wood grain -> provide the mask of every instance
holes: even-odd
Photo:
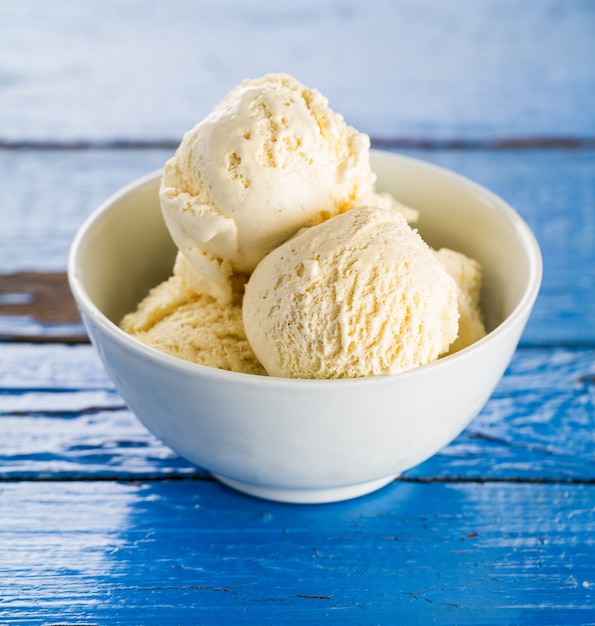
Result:
[[[18,483],[1,485],[0,547],[1,621],[6,624],[180,624],[187,623],[212,624],[261,624],[330,623],[355,624],[430,623],[453,624],[590,624],[594,602],[593,538],[595,485],[393,484],[370,496],[332,505],[295,506],[266,502],[235,494],[217,483],[174,482],[119,482]]]
[[[80,317],[72,299],[66,278],[63,273],[47,273],[39,274],[31,272],[24,272],[16,274],[0,276],[0,305],[5,313],[16,315],[32,314],[38,322],[61,323],[80,321]]]
[[[256,77],[270,71],[287,71],[320,90],[349,123],[378,138],[466,140],[529,137],[595,137],[594,42],[595,13],[592,3],[581,0],[551,0],[527,3],[520,12],[516,0],[398,0],[322,2],[312,1],[265,3],[255,0],[234,1],[228,5],[212,0],[193,3],[182,0],[154,0],[149,6],[92,0],[73,7],[71,0],[54,0],[50,9],[41,9],[35,0],[0,3],[0,139],[13,141],[52,140],[75,142],[178,140],[234,86],[247,77]]]
[[[595,306],[592,296],[595,283],[595,3],[582,0],[548,0],[520,5],[514,0],[411,0],[264,2],[93,0],[86,2],[0,2],[0,491],[0,624],[49,626],[116,624],[499,624],[595,624]],[[145,430],[119,397],[84,333],[67,290],[64,273],[71,241],[83,220],[110,195],[135,178],[162,167],[183,135],[243,78],[282,69],[321,90],[349,123],[372,135],[375,145],[421,158],[464,174],[498,193],[518,210],[537,235],[544,257],[544,284],[518,352],[486,407],[459,437],[435,456],[373,495],[333,505],[294,506],[261,501],[233,492],[177,456]]]
[[[21,341],[32,343],[85,343],[89,341],[70,290],[65,273],[49,272],[45,273],[21,272],[16,274],[0,275],[0,340]]]

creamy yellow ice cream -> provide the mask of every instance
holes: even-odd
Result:
[[[271,74],[255,80],[247,80],[232,90],[206,118],[186,133],[174,157],[166,163],[160,192],[161,206],[167,226],[186,263],[178,263],[178,269],[197,292],[210,294],[223,302],[231,300],[230,278],[233,272],[251,273],[262,257],[303,227],[319,223],[336,214],[365,203],[379,204],[403,210],[411,220],[416,212],[399,205],[391,196],[375,194],[375,177],[369,162],[369,138],[346,124],[343,117],[329,108],[327,99],[290,76],[283,74]]]
[[[433,361],[446,352],[458,335],[457,285],[429,247],[397,211],[365,206],[336,216],[317,226],[307,229],[273,251],[259,263],[246,286],[243,307],[244,324],[249,342],[269,375],[300,378],[349,378],[401,372]]]
[[[153,289],[121,323],[123,330],[158,350],[191,362],[243,373],[310,378],[356,377],[405,371],[466,347],[485,334],[480,307],[481,269],[477,262],[451,250],[432,251],[407,223],[417,220],[417,213],[387,194],[377,193],[369,158],[369,137],[350,127],[321,94],[286,74],[271,74],[255,80],[247,80],[232,90],[208,116],[186,133],[174,157],[166,163],[160,189],[161,213],[179,252],[170,278]]]
[[[454,353],[476,342],[486,334],[481,307],[481,286],[482,282],[481,267],[477,261],[468,257],[461,253],[444,248],[435,252],[437,258],[454,280],[457,286],[457,297],[459,314],[458,333],[456,339],[449,348],[449,354]]]
[[[224,305],[209,295],[197,293],[189,288],[181,278],[175,275],[154,288],[139,304],[136,310],[126,315],[120,325],[124,330],[144,343],[170,355],[195,363],[232,371],[253,374],[266,374],[247,341],[242,320],[241,296],[242,284],[235,285],[231,302]]]

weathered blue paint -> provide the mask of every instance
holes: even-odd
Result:
[[[592,528],[595,524],[594,485],[477,484],[417,484],[395,483],[370,496],[334,505],[299,506],[268,503],[237,494],[216,483],[175,482],[155,483],[76,482],[4,484],[0,489],[3,511],[0,521],[0,575],[2,591],[0,618],[4,623],[67,624],[297,623],[334,621],[353,624],[432,623],[464,624],[589,623],[592,617],[595,583]]]
[[[163,166],[181,136],[242,78],[286,70],[322,91],[349,122],[374,136],[378,146],[464,146],[460,149],[399,149],[403,152],[453,169],[489,187],[509,201],[534,229],[545,257],[543,287],[519,349],[485,409],[452,444],[380,491],[360,499],[329,505],[295,506],[259,501],[231,491],[171,452],[144,429],[119,398],[91,346],[60,343],[80,332],[80,326],[44,324],[26,316],[10,317],[10,303],[27,303],[27,293],[0,297],[0,337],[47,338],[58,343],[35,344],[0,341],[0,624],[292,624],[338,622],[344,624],[595,624],[595,201],[595,4],[581,0],[546,0],[520,7],[514,0],[319,2],[187,2],[183,0],[140,2],[39,3],[22,0],[0,4],[0,275],[26,270],[64,272],[70,241],[83,219],[105,198],[132,179]],[[502,149],[505,145],[532,144],[548,149]]]
[[[78,141],[177,139],[216,104],[226,92],[241,80],[271,71],[286,71],[322,91],[351,124],[375,136],[461,139],[595,135],[594,47],[595,7],[587,0],[543,0],[518,6],[517,0],[389,0],[325,2],[307,0],[264,3],[260,0],[235,0],[223,4],[215,0],[156,0],[149,4],[130,0],[124,8],[118,0],[88,0],[80,6],[61,0],[42,7],[34,0],[0,3],[0,57],[3,61],[0,88],[0,139]]]

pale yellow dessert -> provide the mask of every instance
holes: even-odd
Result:
[[[437,258],[442,263],[446,270],[454,279],[457,286],[457,294],[459,317],[457,338],[449,348],[449,354],[454,353],[474,343],[486,335],[481,306],[481,288],[482,280],[481,267],[477,261],[468,257],[461,253],[444,248],[435,252]]]
[[[166,225],[179,250],[170,279],[155,287],[121,323],[123,329],[144,343],[176,357],[204,365],[244,373],[281,376],[334,378],[392,374],[410,369],[466,347],[484,335],[480,303],[481,269],[477,262],[451,250],[432,251],[407,223],[416,221],[418,212],[375,190],[376,177],[370,166],[368,136],[350,127],[321,94],[285,74],[272,74],[237,85],[209,115],[186,133],[175,155],[166,163],[160,189],[160,203]],[[242,289],[249,278],[246,297]]]
[[[351,378],[384,374],[394,374],[431,362],[447,351],[458,335],[457,284],[419,235],[398,212],[374,207],[362,207],[334,217],[319,225],[308,229],[274,250],[260,262],[248,282],[243,303],[243,315],[247,336],[257,356],[269,375],[299,378]]]
[[[231,91],[207,117],[186,133],[174,157],[166,163],[160,191],[161,206],[167,226],[181,254],[185,257],[184,276],[198,292],[210,294],[224,302],[231,298],[230,278],[233,272],[250,273],[263,256],[304,227],[319,223],[336,214],[362,204],[377,204],[402,210],[410,219],[416,218],[416,212],[403,206],[386,194],[377,194],[374,186],[376,178],[370,167],[368,136],[347,125],[342,116],[330,109],[326,98],[286,74],[271,74],[258,79],[245,81]]]
[[[175,275],[154,288],[139,304],[136,310],[126,315],[120,325],[124,330],[144,343],[170,355],[196,363],[226,370],[252,374],[266,374],[247,341],[242,321],[241,284],[234,289],[231,302],[224,305],[207,294],[198,294],[187,286],[181,277]]]

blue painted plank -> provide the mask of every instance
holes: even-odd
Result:
[[[25,483],[0,485],[0,582],[1,589],[0,620],[4,624],[166,624],[225,624],[246,623],[271,624],[340,622],[350,624],[434,623],[447,624],[592,624],[595,608],[595,576],[593,568],[595,511],[595,485],[426,484],[393,484],[370,496],[339,504],[300,506],[269,503],[238,495],[215,483],[175,482],[159,483]]]
[[[377,137],[481,138],[519,136],[595,136],[595,41],[595,5],[585,0],[554,0],[526,3],[520,11],[516,0],[422,0],[391,0],[324,2],[308,0],[267,3],[257,0],[231,2],[171,0],[140,1],[94,0],[81,3],[57,0],[44,7],[33,0],[0,3],[0,140],[159,140],[179,137],[241,80],[271,71],[286,71],[319,88],[350,123]]]
[[[298,507],[260,501],[232,492],[174,455],[143,428],[119,398],[90,346],[0,344],[0,623],[23,624],[304,623],[336,620],[342,623],[595,623],[594,569],[595,485],[595,311],[591,296],[595,282],[595,150],[407,150],[412,154],[459,171],[495,190],[514,205],[536,231],[545,256],[544,286],[520,349],[485,410],[453,444],[379,493],[336,505]],[[513,0],[398,1],[319,3],[214,2],[188,3],[184,0],[74,3],[58,0],[47,9],[31,0],[0,4],[0,144],[75,145],[165,145],[157,150],[0,150],[0,274],[21,270],[64,271],[69,244],[79,224],[97,204],[123,184],[162,165],[182,133],[204,115],[240,79],[274,69],[288,71],[322,90],[349,122],[374,135],[379,143],[500,145],[528,138],[542,144],[559,136],[588,146],[595,134],[595,6],[581,0],[548,0],[519,9]],[[0,314],[0,327],[22,337],[71,335],[79,330]]]
[[[116,393],[91,346],[71,346],[4,344],[0,349],[0,479],[51,479],[101,478],[138,479],[188,476],[203,479],[208,474],[178,458],[145,430]],[[518,350],[510,367],[485,408],[457,439],[429,460],[406,473],[407,480],[518,480],[595,481],[595,349],[527,349]]]
[[[23,270],[49,271],[65,271],[69,247],[77,230],[87,216],[113,193],[133,180],[161,167],[174,150],[120,151],[116,150],[80,151],[34,151],[0,150],[0,214],[3,224],[0,234],[0,273],[6,274]]]
[[[468,176],[498,193],[514,206],[532,227],[540,243],[544,258],[543,286],[523,340],[527,344],[595,343],[595,301],[592,297],[595,278],[595,150],[513,150],[507,151],[461,150],[402,150],[407,154],[441,165]],[[96,206],[122,185],[141,175],[160,167],[172,152],[168,150],[94,151],[0,151],[0,215],[3,225],[0,235],[0,274],[30,269],[44,271],[65,270],[69,246],[79,225]],[[0,334],[22,335],[78,332],[40,325],[33,319],[2,316],[0,308]]]

